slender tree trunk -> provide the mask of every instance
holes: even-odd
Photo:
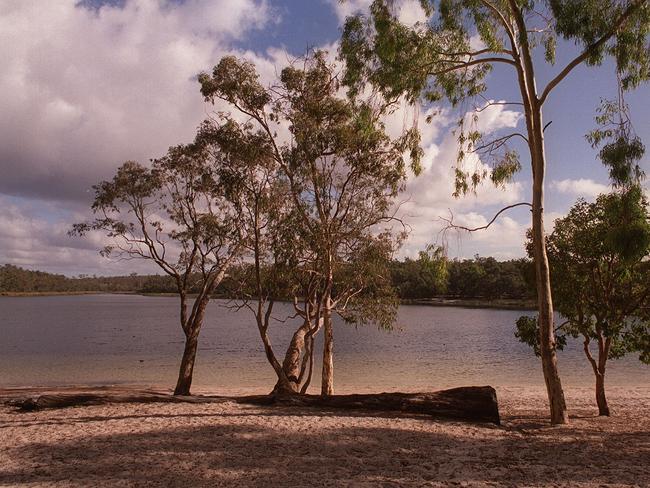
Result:
[[[605,393],[605,379],[606,365],[611,345],[611,338],[605,338],[600,327],[598,327],[598,345],[599,349],[598,366],[596,377],[596,399],[599,411],[599,415],[604,416],[610,416],[610,412]]]
[[[185,345],[180,367],[177,383],[174,391],[174,395],[181,395],[185,396],[190,395],[190,391],[193,377],[193,372],[198,344],[198,334],[191,333],[186,338]]]
[[[538,305],[538,317],[540,332],[540,346],[543,372],[548,396],[552,424],[568,424],[568,413],[558,370],[555,341],[553,309],[549,266],[546,248],[544,225],[544,183],[546,164],[544,142],[544,130],[541,105],[537,93],[534,68],[524,15],[520,6],[516,0],[509,0],[510,10],[516,25],[515,37],[510,40],[515,59],[521,96],[524,107],[533,179],[532,225],[532,229]]]
[[[198,340],[206,308],[209,301],[209,292],[195,300],[199,300],[193,308],[186,333],[186,339],[177,382],[173,395],[190,395],[190,391],[193,377],[193,371],[195,363],[198,346]]]
[[[584,335],[583,350],[588,360],[592,367],[596,380],[596,400],[599,411],[599,415],[604,416],[610,416],[610,412],[605,393],[605,376],[606,362],[611,340],[605,341],[599,331],[598,347],[599,351],[598,362],[596,362],[591,353],[589,346],[591,339],[589,335]]]
[[[552,424],[568,424],[568,414],[563,390],[559,374],[554,327],[554,318],[549,265],[546,247],[546,239],[544,227],[544,189],[545,157],[541,108],[534,103],[535,110],[532,115],[533,123],[532,131],[534,138],[530,141],[533,166],[533,187],[532,224],[538,306],[538,317],[540,332],[540,345],[542,365],[549,403]]]
[[[323,319],[324,339],[323,358],[321,395],[326,396],[332,395],[334,391],[333,374],[333,330],[331,304],[330,298],[327,298]]]
[[[317,325],[315,330],[310,330],[307,339],[305,346],[305,354],[306,356],[303,360],[303,368],[308,368],[305,369],[306,377],[300,390],[300,394],[305,394],[310,386],[313,375],[314,359],[314,353],[315,335],[320,329],[320,318]],[[304,361],[305,359],[309,362],[306,365]]]
[[[596,400],[598,407],[600,416],[610,416],[610,412],[606,397],[605,388],[605,376],[604,371],[596,374]]]

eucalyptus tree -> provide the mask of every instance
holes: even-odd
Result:
[[[200,332],[211,295],[224,278],[230,266],[241,257],[245,237],[236,225],[234,207],[224,196],[225,190],[215,171],[211,160],[212,156],[204,144],[196,143],[172,147],[164,157],[154,161],[151,168],[129,160],[120,166],[112,180],[102,182],[94,187],[96,196],[91,208],[96,217],[91,221],[74,225],[72,232],[81,235],[100,230],[110,239],[110,243],[100,251],[102,255],[124,260],[141,259],[153,263],[174,280],[179,299],[180,324],[186,339],[174,395],[189,395],[191,386]],[[192,303],[189,292],[194,290],[197,294]]]
[[[316,333],[314,297],[314,274],[304,273],[301,261],[305,247],[295,231],[295,213],[292,208],[288,185],[281,175],[266,133],[254,129],[250,123],[241,123],[223,114],[202,124],[198,137],[207,148],[214,152],[219,163],[215,168],[221,180],[228,182],[227,198],[233,203],[237,216],[237,226],[248,236],[244,258],[248,261],[242,265],[238,289],[233,297],[237,299],[234,309],[247,308],[253,313],[267,359],[277,377],[274,393],[296,393],[308,388],[311,377],[311,368],[307,369],[310,354],[309,347]],[[286,322],[297,316],[302,317],[302,322],[290,339],[283,361],[276,353],[269,334],[270,325],[275,320]],[[292,299],[295,316],[278,318],[275,313],[277,300]]]
[[[377,282],[390,280],[388,269],[382,274],[345,273],[358,266],[360,270],[378,266],[381,259],[388,261],[399,240],[399,235],[382,228],[395,224],[393,205],[406,176],[406,158],[412,156],[415,162],[420,152],[411,130],[395,140],[390,138],[380,120],[381,111],[368,102],[364,102],[339,95],[340,85],[335,69],[325,60],[325,53],[318,52],[305,58],[300,67],[290,66],[283,69],[277,84],[267,87],[262,85],[253,65],[232,57],[224,57],[210,74],[202,74],[199,78],[206,101],[223,101],[237,117],[243,117],[266,137],[280,178],[286,182],[292,219],[288,229],[295,237],[287,239],[287,246],[299,243],[300,254],[294,264],[314,277],[309,281],[314,302],[307,307],[314,316],[315,329],[322,327],[324,341],[321,394],[333,394],[333,315],[338,314],[350,321],[370,321],[383,325],[391,323],[396,307],[385,307],[379,295],[388,289]],[[378,300],[362,302],[362,296],[371,289]]]
[[[596,399],[600,415],[611,415],[605,392],[605,373],[608,359],[619,358],[629,352],[638,352],[642,361],[650,364],[650,318],[647,312],[650,307],[650,215],[640,187],[636,186],[623,191],[600,195],[594,204],[580,199],[571,209],[566,217],[556,220],[554,231],[548,236],[547,245],[557,309],[566,320],[556,328],[560,347],[566,343],[567,336],[582,337],[584,353],[592,368],[596,379]],[[539,338],[536,319],[522,316],[517,322],[517,336],[539,353]],[[593,356],[591,349],[592,340],[596,343],[597,357]]]
[[[609,57],[613,58],[622,90],[634,88],[650,76],[647,40],[650,24],[649,0],[421,0],[420,4],[428,19],[409,27],[399,22],[394,0],[373,0],[368,17],[357,15],[346,20],[340,52],[347,65],[345,79],[354,95],[368,82],[392,102],[403,96],[409,102],[433,103],[446,99],[453,105],[481,96],[487,87],[487,74],[496,64],[512,70],[512,81],[521,98],[512,101],[524,111],[526,130],[486,141],[477,130],[466,131],[461,123],[459,161],[470,151],[491,158],[494,166],[489,176],[497,184],[502,184],[521,168],[518,156],[508,143],[519,139],[525,142],[532,171],[532,202],[524,204],[532,206],[532,231],[540,328],[540,348],[552,423],[568,423],[565,400],[558,371],[553,322],[553,306],[544,228],[544,179],[546,170],[544,104],[576,67],[584,64],[592,66],[600,65]],[[551,78],[545,86],[538,88],[536,76],[540,64],[554,64],[557,38],[575,43],[579,52]],[[456,196],[472,190],[489,174],[479,167],[474,173],[459,166],[456,172]],[[489,102],[477,108],[478,112],[490,105],[508,102]],[[537,50],[543,51],[543,57],[537,56]]]

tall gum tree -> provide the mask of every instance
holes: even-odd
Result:
[[[406,177],[406,161],[410,158],[416,166],[420,151],[413,131],[406,131],[400,138],[390,139],[381,121],[381,110],[368,103],[339,95],[340,85],[335,68],[326,61],[325,53],[317,52],[282,70],[279,82],[271,87],[263,87],[253,65],[232,57],[224,57],[211,74],[202,74],[199,78],[206,101],[223,101],[238,116],[266,135],[273,159],[278,169],[277,177],[287,183],[293,221],[290,229],[296,237],[286,242],[299,242],[302,253],[298,264],[316,278],[312,281],[314,304],[304,308],[314,312],[314,327],[323,329],[324,341],[321,389],[322,395],[332,395],[334,386],[334,334],[333,317],[336,313],[347,321],[373,322],[382,326],[392,323],[396,308],[394,297],[382,282],[388,282],[390,277],[387,266],[384,273],[376,271],[388,262],[400,239],[400,233],[393,233],[384,228],[396,222],[393,205]],[[279,127],[287,128],[288,137],[282,137]],[[363,296],[373,296],[374,300],[364,300]]]
[[[214,171],[211,156],[204,144],[196,143],[172,147],[164,157],[154,161],[151,169],[133,161],[124,163],[113,178],[95,186],[95,198],[91,208],[96,217],[92,222],[76,224],[71,232],[82,235],[90,231],[102,231],[112,242],[100,252],[124,260],[141,259],[155,263],[163,272],[174,280],[179,298],[179,320],[186,339],[174,395],[190,395],[200,332],[211,295],[222,281],[231,265],[239,259],[242,251],[243,236],[235,224],[234,207],[223,196],[225,192]],[[196,294],[193,302],[190,293]]]
[[[345,81],[354,95],[368,82],[388,100],[397,100],[404,95],[409,102],[434,103],[446,99],[453,105],[481,95],[486,89],[486,74],[497,64],[512,68],[512,80],[522,98],[511,101],[524,109],[526,131],[485,141],[478,131],[461,131],[459,161],[467,151],[492,156],[494,167],[490,175],[495,184],[503,184],[521,168],[517,153],[507,148],[510,140],[520,138],[526,142],[532,173],[532,202],[525,202],[532,207],[532,234],[536,279],[542,365],[549,402],[551,423],[568,423],[568,415],[557,363],[553,319],[553,305],[544,227],[544,181],[547,162],[545,151],[543,107],[550,95],[575,68],[581,64],[600,65],[608,57],[614,57],[621,89],[632,89],[650,76],[647,39],[650,23],[649,0],[549,0],[545,1],[497,0],[421,0],[420,4],[428,20],[409,27],[398,21],[396,1],[374,0],[368,16],[358,15],[347,19],[339,53],[346,63]],[[544,62],[554,64],[557,37],[575,42],[579,52],[542,88],[537,88],[534,49],[544,49]],[[482,171],[471,173],[459,168],[456,172],[456,195],[471,191],[488,175]]]

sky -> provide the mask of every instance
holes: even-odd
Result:
[[[144,163],[165,153],[168,146],[191,141],[198,125],[213,108],[203,103],[196,80],[197,73],[210,70],[223,55],[234,54],[255,62],[264,82],[270,82],[289,58],[303,54],[309,48],[326,48],[334,55],[345,16],[368,7],[369,0],[175,0],[0,0],[0,187],[0,262],[70,275],[87,274],[108,275],[158,272],[149,263],[119,262],[98,256],[104,241],[98,234],[85,238],[67,236],[72,223],[89,219],[94,184],[111,177],[122,162],[135,159]],[[452,198],[456,145],[452,127],[463,113],[441,106],[429,125],[423,120],[433,108],[401,109],[386,122],[389,130],[396,133],[416,116],[423,135],[424,171],[417,177],[410,177],[403,195],[402,215],[412,230],[400,256],[414,256],[428,244],[445,244],[450,257],[494,256],[503,259],[524,256],[524,238],[531,214],[524,206],[504,215],[487,230],[470,234],[442,233],[442,217],[454,216],[454,222],[469,226],[485,225],[502,206],[530,199],[531,177],[527,159],[522,151],[522,170],[504,190],[483,184],[474,195]],[[546,208],[548,231],[554,218],[564,215],[579,196],[590,200],[608,188],[607,174],[583,135],[593,128],[593,118],[600,99],[614,96],[616,87],[613,66],[609,62],[599,68],[579,67],[552,94],[545,106],[545,121],[553,121],[546,133],[548,162]],[[522,127],[523,119],[516,106],[496,106],[482,112],[478,124],[485,133],[496,134]],[[650,139],[650,86],[643,86],[628,96],[636,132],[647,144]],[[488,77],[487,100],[518,100],[509,67],[497,68]],[[541,87],[578,52],[572,44],[560,42],[555,67],[539,62],[538,82]],[[402,21],[414,22],[422,16],[415,0],[400,0]],[[468,165],[489,165],[484,161],[473,160]],[[647,155],[642,166],[650,171]]]

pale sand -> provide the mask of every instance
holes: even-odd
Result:
[[[496,426],[432,420],[424,417],[401,418],[309,409],[243,406],[230,402],[211,404],[121,404],[80,407],[20,414],[7,407],[0,407],[0,486],[158,486],[162,487],[225,486],[273,487],[278,486],[564,486],[569,487],[650,486],[650,388],[609,389],[613,418],[596,418],[592,389],[567,390],[572,420],[569,427],[550,427],[547,421],[543,390],[519,387],[498,389],[503,426]]]

